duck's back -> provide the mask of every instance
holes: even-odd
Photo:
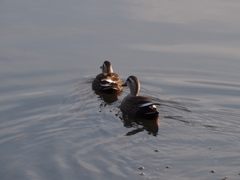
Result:
[[[97,75],[92,84],[92,89],[96,91],[106,92],[107,93],[111,93],[115,91],[122,91],[123,87],[121,86],[122,84],[122,82],[119,76],[115,73],[102,73]]]
[[[122,102],[120,108],[122,111],[122,112],[127,114],[131,116],[133,116],[144,119],[155,119],[157,118],[159,113],[158,112],[155,105],[159,103],[154,103],[150,98],[142,96],[127,96]]]

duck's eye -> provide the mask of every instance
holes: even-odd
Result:
[[[133,82],[133,79],[132,78],[128,78],[128,82],[129,81]]]

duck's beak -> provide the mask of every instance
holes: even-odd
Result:
[[[127,84],[126,82],[123,84],[122,85],[123,87],[128,85]]]

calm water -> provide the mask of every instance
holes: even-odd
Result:
[[[180,1],[175,0],[149,1],[136,0],[112,2],[107,0],[99,1],[94,0],[82,1],[28,1],[14,2],[3,0],[0,4],[0,20],[1,24],[0,39],[0,139],[0,180],[43,180],[67,179],[120,180],[125,179],[202,180],[240,179],[240,102],[240,46],[239,1],[212,0],[194,1],[190,0]],[[91,82],[99,72],[104,59],[112,62],[114,71],[124,80],[130,75],[136,75],[141,81],[141,95],[145,95],[162,104],[159,108],[160,113],[159,124],[124,122],[118,107],[130,90],[126,88],[117,101],[108,104],[91,90]]]

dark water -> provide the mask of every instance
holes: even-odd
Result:
[[[1,23],[0,40],[0,118],[0,179],[6,180],[79,179],[174,179],[181,180],[194,179],[203,180],[240,179],[240,146],[239,142],[240,114],[240,40],[240,26],[238,22],[240,2],[232,0],[228,1],[150,1],[72,1],[30,1],[12,2],[3,0],[0,4],[0,19]],[[130,90],[125,89],[118,101],[107,103],[91,90],[91,82],[100,71],[100,67],[106,58],[112,62],[114,71],[124,80],[130,75],[136,75],[141,81],[141,94],[150,97],[162,105],[158,107],[160,115],[158,124],[143,122],[125,122],[118,107]]]

